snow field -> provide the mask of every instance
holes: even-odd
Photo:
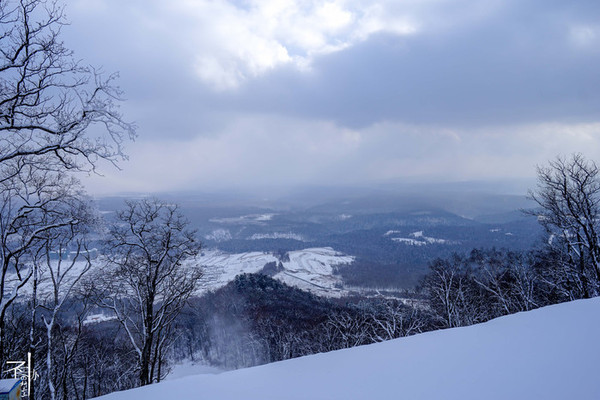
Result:
[[[456,244],[456,242],[448,241],[450,240],[436,238],[425,236],[423,231],[418,231],[410,234],[411,238],[395,237],[391,238],[391,240],[396,242],[401,243],[412,246],[423,246],[429,244]],[[401,233],[401,231],[390,230],[383,235],[384,237],[388,237],[395,234]]]
[[[333,268],[337,265],[350,263],[354,261],[354,257],[337,252],[330,247],[324,248],[312,248],[289,252],[289,261],[282,262],[284,270],[273,277],[287,284],[321,295],[339,297],[346,293],[335,286],[342,282],[339,278],[333,275]],[[270,253],[256,252],[230,254],[217,251],[208,251],[196,260],[196,264],[204,266],[204,276],[200,279],[198,294],[204,293],[224,286],[238,275],[244,273],[257,273],[269,262],[280,262],[277,258]]]

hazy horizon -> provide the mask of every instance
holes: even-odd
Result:
[[[352,184],[331,184],[259,185],[208,187],[192,187],[167,190],[145,191],[128,190],[105,192],[89,192],[93,197],[100,198],[138,196],[192,196],[196,195],[219,196],[242,196],[248,198],[263,198],[274,200],[296,195],[311,195],[311,193],[321,193],[325,195],[333,195],[340,198],[349,195],[354,196],[358,195],[379,194],[398,195],[420,193],[427,195],[438,193],[472,193],[513,196],[527,196],[529,190],[535,189],[536,183],[534,178],[526,179],[479,180],[457,181],[398,181],[372,182]]]

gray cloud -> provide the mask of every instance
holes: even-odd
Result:
[[[600,5],[595,1],[532,0],[528,1],[421,0],[397,2],[338,1],[333,9],[320,9],[324,2],[316,0],[281,24],[269,27],[266,11],[253,2],[179,2],[96,0],[72,1],[68,12],[73,25],[65,29],[65,40],[85,62],[121,72],[121,85],[127,96],[122,111],[139,125],[140,140],[129,147],[131,159],[122,172],[106,170],[107,178],[90,180],[91,191],[180,189],[186,187],[246,184],[356,183],[408,178],[455,179],[532,176],[535,165],[561,152],[584,151],[591,157],[600,157],[600,73]]]
[[[248,110],[269,110],[283,113],[333,119],[342,124],[352,126],[365,126],[381,120],[392,120],[416,123],[446,123],[458,126],[547,121],[592,121],[598,119],[600,107],[600,75],[597,68],[600,63],[600,30],[587,25],[594,16],[600,21],[598,7],[585,7],[575,10],[568,5],[548,10],[546,3],[527,8],[512,2],[510,7],[470,25],[404,37],[380,34],[346,51],[324,56],[316,61],[313,74],[302,74],[290,69],[275,72],[242,88],[242,94],[232,94],[230,102]],[[583,30],[581,42],[577,42],[577,29]]]

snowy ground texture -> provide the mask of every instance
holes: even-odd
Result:
[[[422,246],[430,244],[459,244],[459,242],[425,236],[423,231],[418,231],[410,234],[410,238],[396,237],[392,237],[391,240],[400,243],[413,246]],[[384,237],[388,237],[402,232],[398,231],[390,230],[383,235]]]
[[[600,399],[600,381],[597,368],[600,357],[600,298],[557,305],[501,318],[475,326],[432,332],[382,343],[295,359],[257,367],[210,375],[191,376],[101,397],[106,400],[209,399],[215,400],[316,399],[441,399],[452,400],[481,399]]]
[[[342,279],[333,274],[334,266],[352,263],[355,258],[336,251],[329,247],[313,248],[289,252],[289,261],[282,262],[283,270],[273,277],[292,286],[312,292],[318,295],[332,297],[340,297],[348,293],[339,288]],[[280,261],[270,253],[252,252],[233,254],[221,252],[217,250],[209,250],[196,260],[197,264],[204,266],[204,275],[200,280],[197,294],[201,294],[224,286],[238,275],[244,273],[256,273],[262,270],[265,264]]]

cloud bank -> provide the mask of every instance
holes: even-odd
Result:
[[[249,1],[186,0],[160,1],[72,0],[67,10],[72,25],[65,29],[67,44],[86,62],[121,72],[121,85],[128,96],[122,111],[140,125],[140,140],[130,147],[130,162],[123,166],[123,173],[105,169],[106,179],[91,178],[88,185],[92,191],[105,192],[131,189],[143,191],[262,184],[351,184],[403,179],[457,180],[529,177],[535,175],[535,165],[557,155],[579,151],[600,161],[600,33],[600,4],[593,1],[566,2],[555,0],[508,1],[440,0],[370,1]]]

